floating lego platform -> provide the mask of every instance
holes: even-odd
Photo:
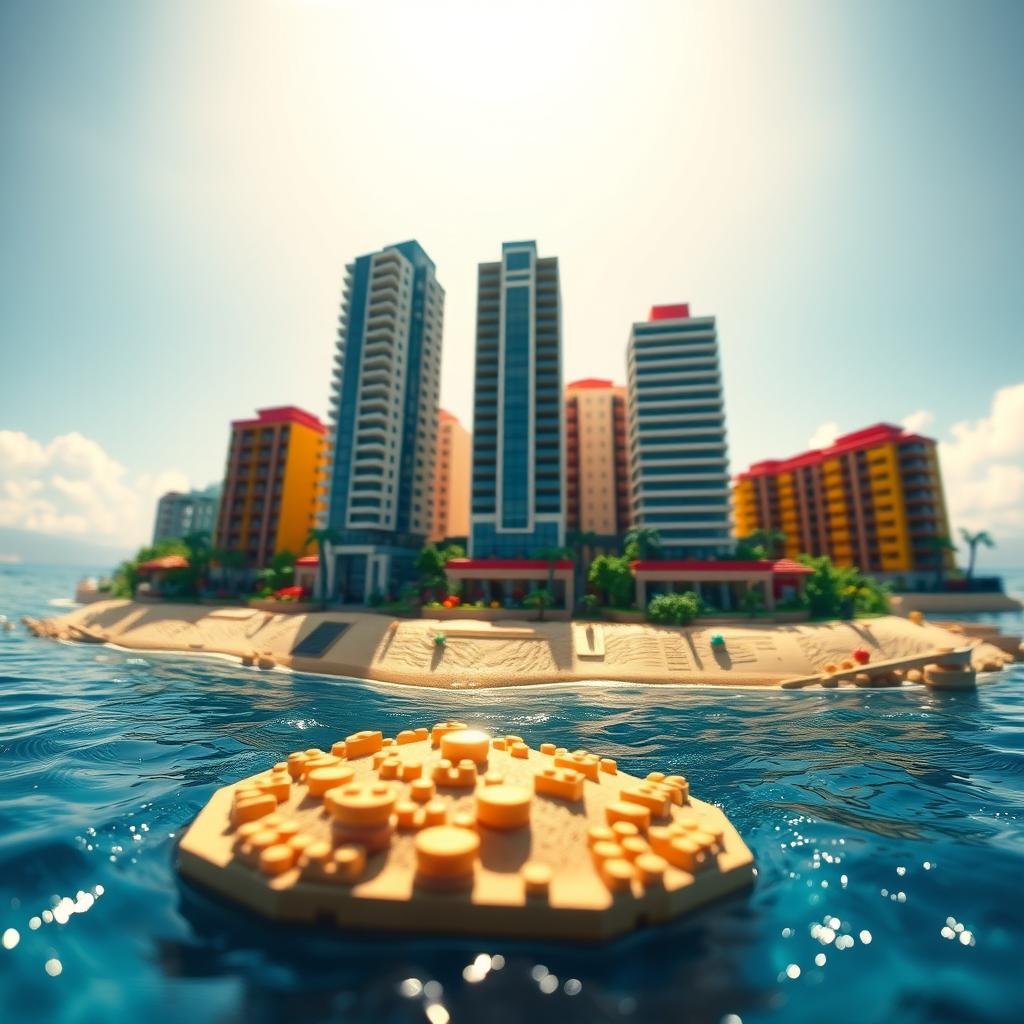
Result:
[[[642,779],[620,772],[614,760],[545,743],[533,750],[518,736],[492,737],[455,721],[384,737],[380,731],[358,732],[330,749],[297,751],[265,772],[217,791],[181,839],[178,869],[189,878],[261,914],[278,920],[404,931],[598,940],[673,918],[753,882],[753,856],[721,810],[692,797],[685,777],[654,772]]]

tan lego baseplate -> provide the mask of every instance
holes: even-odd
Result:
[[[673,918],[753,882],[753,856],[721,810],[691,797],[685,777],[654,772],[643,780],[619,771],[614,760],[545,743],[533,750],[518,736],[493,737],[455,721],[384,737],[379,731],[360,731],[330,749],[297,751],[265,772],[216,791],[179,844],[179,869],[185,876],[260,913],[278,920],[404,931],[598,940]]]

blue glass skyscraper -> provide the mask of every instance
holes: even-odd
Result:
[[[538,549],[564,543],[564,481],[560,287],[557,257],[538,258],[535,241],[503,243],[501,261],[479,264],[478,285],[470,552],[472,557],[528,558]]]
[[[431,527],[433,474],[436,448],[444,293],[436,279],[434,264],[417,242],[410,240],[358,258],[348,266],[339,327],[331,402],[334,442],[330,468],[327,525],[341,536],[340,542],[333,545],[327,571],[328,592],[338,600],[364,602],[375,593],[386,594],[414,576],[413,563]]]

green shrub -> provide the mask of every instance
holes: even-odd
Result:
[[[378,607],[384,603],[384,595],[380,592],[375,590],[367,597],[367,605],[374,608]]]
[[[587,615],[593,616],[598,614],[600,607],[600,599],[596,594],[588,593],[583,596],[581,602],[582,610]]]
[[[818,557],[802,556],[801,561],[814,570],[807,578],[805,589],[807,606],[812,616],[818,618],[852,618],[856,613],[871,614],[883,614],[889,612],[889,588],[868,575],[864,577],[856,567],[836,567],[827,556]]]
[[[621,556],[600,555],[591,562],[587,582],[604,596],[605,603],[614,608],[629,608],[633,603],[635,595],[635,584],[629,560]]]
[[[700,609],[699,600],[693,592],[673,593],[657,595],[650,601],[647,611],[648,618],[653,622],[666,625],[685,625],[692,621],[698,616]]]

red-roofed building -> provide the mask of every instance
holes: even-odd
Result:
[[[638,608],[646,608],[651,597],[659,593],[692,591],[707,604],[724,612],[741,608],[744,594],[749,590],[759,591],[765,610],[773,610],[778,602],[797,597],[803,593],[806,577],[814,572],[810,567],[788,559],[775,560],[722,561],[688,560],[634,561],[631,565],[636,582],[636,603]]]
[[[520,606],[530,591],[545,589],[553,569],[549,562],[538,559],[449,559],[445,569],[448,580],[461,584],[461,600],[465,604],[481,601],[486,605],[498,600],[503,607]],[[568,559],[554,562],[553,575],[553,610],[547,617],[569,619],[574,601],[574,563]]]
[[[617,547],[619,536],[628,529],[630,522],[630,497],[628,463],[626,389],[606,379],[588,378],[567,384],[565,392],[566,435],[566,532],[592,532],[598,537],[598,547]]]
[[[784,552],[791,558],[802,552],[828,556],[839,566],[853,566],[878,576],[901,577],[909,584],[922,575],[932,576],[940,565],[952,569],[952,552],[941,550],[938,541],[950,534],[935,440],[891,424],[881,423],[838,437],[831,445],[784,459],[759,461],[735,478],[734,489],[737,534],[742,538],[760,529],[785,533]]]
[[[236,420],[231,423],[231,437],[215,542],[216,548],[242,552],[250,569],[265,566],[278,552],[287,551],[298,556],[306,550],[306,538],[319,510],[319,493],[326,428],[316,416],[294,406],[260,409],[256,417]]]

